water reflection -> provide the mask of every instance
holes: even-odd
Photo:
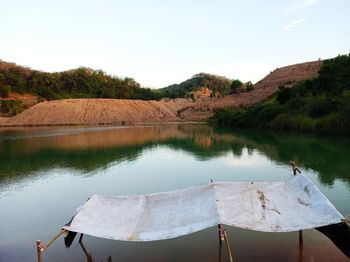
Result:
[[[350,187],[350,163],[349,159],[350,151],[350,143],[348,139],[342,138],[295,134],[285,134],[273,132],[236,131],[232,132],[203,125],[194,124],[192,125],[167,125],[147,126],[128,128],[83,128],[39,129],[20,129],[0,131],[0,163],[7,163],[0,165],[0,182],[5,179],[10,182],[41,171],[56,168],[69,168],[78,170],[82,173],[91,172],[106,168],[111,164],[115,164],[126,161],[135,161],[145,151],[160,147],[165,147],[191,154],[198,160],[205,161],[222,156],[230,152],[235,156],[234,161],[238,162],[245,148],[250,156],[255,150],[266,156],[278,164],[288,165],[290,160],[294,160],[303,168],[317,171],[322,183],[331,185],[335,179],[342,179]]]
[[[346,257],[350,258],[350,247],[348,244],[350,240],[350,229],[344,224],[336,224],[338,225],[333,225],[317,228],[316,229],[333,242],[343,254]],[[218,249],[218,262],[228,261],[232,261],[236,258],[234,257],[235,251],[233,247],[233,250],[228,236],[225,229],[220,225],[219,225],[217,245]],[[304,232],[299,230],[298,235],[298,262],[307,261],[309,260],[304,258],[309,256],[309,253],[304,254]],[[79,245],[85,257],[87,262],[95,261],[93,252],[85,246],[83,239],[84,235],[80,233],[79,241]],[[78,233],[70,232],[65,238],[65,245],[69,248],[72,244],[77,234]],[[102,257],[108,257],[107,260],[109,262],[113,261],[112,255],[108,254]],[[220,234],[222,232],[225,234]]]
[[[117,128],[113,127],[68,127],[0,129],[0,230],[1,234],[0,261],[34,261],[36,254],[32,247],[36,239],[49,240],[62,225],[70,219],[76,208],[93,194],[109,195],[142,194],[176,189],[206,183],[211,180],[252,181],[284,181],[290,174],[289,160],[295,160],[304,174],[314,181],[343,215],[350,213],[349,205],[350,195],[349,161],[350,145],[347,138],[343,138],[256,131],[228,131],[205,125],[188,124],[184,125],[165,125]],[[298,250],[298,233],[265,233],[227,227],[235,261],[297,261],[301,259],[305,261],[349,261],[342,252],[317,230],[304,230],[304,244],[301,256]],[[218,248],[217,227],[209,229],[176,239],[146,243],[133,243],[100,239],[86,236],[83,244],[97,261],[106,260],[109,256],[120,261],[217,261],[220,254]],[[87,261],[78,243],[66,250],[62,242],[49,247],[46,261]],[[344,241],[334,242],[341,250]],[[222,260],[227,261],[227,252],[222,252]]]

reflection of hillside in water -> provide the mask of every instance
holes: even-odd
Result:
[[[70,128],[59,132],[49,128],[45,131],[12,131],[0,132],[0,179],[26,174],[55,167],[72,168],[85,172],[89,172],[106,167],[112,163],[124,161],[132,161],[138,158],[144,150],[159,146],[164,146],[177,150],[182,150],[195,156],[198,160],[205,161],[231,152],[237,157],[241,156],[243,148],[248,148],[248,151],[257,150],[273,160],[283,164],[288,164],[291,159],[295,160],[301,167],[310,168],[320,173],[321,182],[332,183],[336,177],[346,181],[350,181],[350,176],[347,172],[350,167],[348,156],[350,152],[349,141],[345,139],[307,135],[285,134],[270,132],[239,131],[231,132],[224,130],[218,130],[206,125],[190,124],[178,125],[163,125],[123,128],[81,129]]]
[[[214,132],[213,128],[203,125],[158,125],[139,127],[103,129],[99,131],[87,132],[77,132],[73,129],[71,133],[67,132],[57,132],[57,136],[51,136],[46,133],[42,136],[34,132],[34,134],[21,133],[21,130],[15,133],[11,132],[2,133],[3,140],[0,132],[0,161],[7,164],[0,166],[0,176],[5,176],[23,174],[55,167],[65,167],[78,169],[84,172],[94,171],[94,170],[108,166],[111,162],[132,161],[138,158],[144,150],[161,145],[180,150],[194,153],[199,159],[208,159],[217,156],[230,150],[230,143],[236,138],[232,135],[220,135]]]
[[[296,134],[280,133],[269,131],[264,132],[246,131],[235,132],[238,141],[244,140],[245,146],[253,148],[262,153],[274,161],[284,164],[289,164],[289,160],[295,160],[299,166],[307,169],[311,169],[319,173],[321,182],[327,184],[332,184],[335,179],[341,179],[350,185],[350,163],[349,159],[350,151],[350,141],[345,137],[324,136],[308,134]]]

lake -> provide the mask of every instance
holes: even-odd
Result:
[[[216,128],[203,124],[166,124],[129,127],[43,127],[0,129],[0,261],[36,261],[35,240],[41,239],[44,243],[57,233],[61,227],[69,221],[77,208],[93,194],[108,195],[142,194],[177,189],[207,183],[211,180],[248,181],[284,181],[291,177],[290,159],[296,161],[303,173],[312,180],[343,215],[350,214],[350,140],[346,138],[305,134],[290,134],[262,131],[230,131]],[[316,230],[303,231],[304,240],[303,251],[299,251],[298,232],[284,233],[264,233],[226,226],[235,261],[348,261],[347,256],[323,234]],[[220,261],[217,228],[213,227],[190,235],[169,240],[139,243],[108,240],[84,235],[83,242],[86,249],[96,261],[106,261],[110,255],[114,261]],[[78,241],[79,234],[69,249],[65,247],[63,238],[59,238],[44,254],[43,261],[88,261]],[[226,248],[222,246],[221,261],[228,261]]]

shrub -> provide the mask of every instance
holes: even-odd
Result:
[[[308,112],[309,116],[316,118],[318,118],[327,114],[338,109],[338,104],[336,101],[329,98],[327,98],[323,96],[319,96],[317,97],[313,97],[312,101],[311,99],[308,105],[309,109]]]
[[[237,79],[232,81],[230,87],[232,95],[233,94],[237,92],[237,91],[242,85],[243,83],[239,80]]]
[[[287,114],[283,113],[285,114],[281,114],[273,120],[269,126],[274,129],[278,129],[287,130],[293,129],[294,125],[295,125],[293,120],[291,116]]]
[[[256,117],[258,122],[268,122],[272,120],[280,114],[283,113],[283,109],[280,105],[276,104],[270,104],[272,105],[268,105],[261,109],[260,112],[257,113],[257,117]]]
[[[1,111],[4,113],[8,113],[6,114],[12,115],[12,116],[22,112],[25,108],[22,101],[18,100],[3,100],[1,103]]]
[[[0,87],[0,97],[4,98],[8,98],[11,90],[11,87],[9,85],[5,85],[5,86]]]
[[[43,87],[41,88],[37,91],[37,93],[38,95],[49,100],[59,99],[59,96],[53,91],[48,87]]]
[[[248,81],[246,84],[246,91],[249,92],[253,90],[254,88],[254,87],[251,81]]]
[[[285,86],[281,86],[280,85],[279,90],[277,94],[277,101],[281,104],[285,104],[290,98],[291,100],[292,94],[292,89],[288,88],[283,87]]]

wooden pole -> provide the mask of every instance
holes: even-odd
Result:
[[[42,262],[42,254],[56,239],[62,235],[62,234],[67,232],[67,230],[63,229],[59,232],[59,233],[55,235],[52,239],[48,241],[46,245],[42,245],[42,244],[41,240],[37,240],[36,243],[38,259],[38,262]]]
[[[299,262],[302,262],[303,260],[303,235],[302,230],[299,230]]]
[[[230,262],[233,262],[233,258],[230,246],[229,240],[227,236],[226,230],[224,228],[224,236],[226,241],[225,242],[228,250]]]
[[[93,259],[91,253],[88,252],[85,246],[82,241],[82,235],[84,234],[81,234],[79,241],[79,243],[83,251],[87,258],[87,262],[93,262]]]
[[[219,246],[219,262],[221,262],[222,250],[222,244],[220,241]]]
[[[292,164],[293,176],[296,176],[298,174],[296,173],[301,173],[301,172],[297,166],[296,165],[294,161],[290,161],[291,166]]]
[[[83,234],[82,233],[80,234],[79,243],[81,243],[83,238]]]
[[[224,235],[224,230],[221,224],[218,224],[218,229],[219,243],[221,245],[225,238]]]
[[[45,249],[47,249],[56,239],[57,241],[57,237],[58,238],[64,233],[68,231],[64,229],[61,230],[61,231],[50,240],[48,241],[44,248]]]
[[[38,262],[42,262],[42,256],[43,248],[41,242],[41,240],[37,240],[36,243],[37,250],[37,254]]]

